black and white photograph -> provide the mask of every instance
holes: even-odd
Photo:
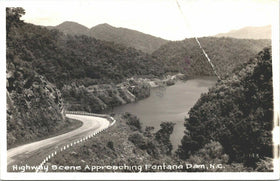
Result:
[[[126,179],[141,180],[150,179],[163,180],[172,178],[176,180],[203,179],[221,179],[234,180],[243,179],[268,180],[279,179],[279,68],[279,0],[108,0],[34,1],[4,0],[1,4],[1,52],[2,62],[1,143],[1,180],[90,179]]]

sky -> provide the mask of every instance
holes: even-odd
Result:
[[[90,28],[99,24],[106,23],[116,27],[123,27],[149,34],[169,40],[180,40],[191,37],[197,36],[197,37],[213,35],[230,31],[248,26],[263,26],[271,24],[275,15],[274,9],[276,9],[278,0],[178,0],[182,13],[179,9],[176,0],[92,0],[61,1],[50,0],[48,1],[25,1],[21,6],[27,11],[22,19],[27,22],[39,25],[54,26],[66,21],[73,21]]]

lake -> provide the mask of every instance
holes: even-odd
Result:
[[[137,102],[119,106],[113,109],[113,112],[118,113],[125,112],[129,112],[137,116],[140,120],[144,129],[147,126],[154,126],[156,132],[160,127],[160,123],[163,121],[170,121],[176,123],[173,133],[171,136],[171,141],[173,145],[173,151],[176,150],[184,134],[184,119],[187,115],[189,110],[193,107],[196,102],[200,97],[201,93],[206,93],[210,87],[212,87],[216,82],[216,77],[203,77],[182,81],[177,81],[175,85],[167,87],[152,88],[150,97],[144,99]]]

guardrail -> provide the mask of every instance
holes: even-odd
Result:
[[[76,140],[75,141],[60,147],[60,149],[57,149],[53,152],[44,158],[44,159],[41,163],[36,170],[36,172],[40,172],[44,165],[45,164],[52,158],[58,154],[58,153],[63,151],[67,149],[68,148],[73,147],[73,146],[88,140],[89,139],[100,133],[105,130],[112,126],[116,123],[116,120],[112,117],[108,115],[104,114],[100,114],[84,112],[76,111],[64,111],[64,114],[69,114],[84,115],[100,117],[105,118],[111,122],[109,126],[106,128],[100,130],[84,137],[80,139]]]

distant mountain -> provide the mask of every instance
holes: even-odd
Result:
[[[137,31],[124,28],[118,28],[111,26],[108,24],[100,24],[90,29],[90,33],[89,31],[90,36],[94,37],[101,40],[112,41],[117,43],[122,44],[128,47],[132,47],[147,53],[151,53],[157,49],[162,45],[168,42],[166,40],[146,34]]]
[[[90,29],[82,25],[75,22],[65,21],[67,22],[64,22],[56,26],[47,26],[48,29],[57,29],[62,32],[67,34],[74,35],[88,35],[89,30]]]
[[[209,37],[199,38],[201,45],[207,53],[215,67],[218,74],[223,77],[232,72],[234,68],[246,62],[265,47],[271,46],[271,41],[266,39],[262,40],[242,39]],[[165,71],[180,72],[187,75],[192,76],[204,76],[213,75],[213,71],[210,65],[198,45],[194,38],[191,38],[181,41],[168,42],[155,51],[152,55],[160,60],[165,62],[163,65]]]
[[[127,47],[131,47],[142,51],[146,53],[151,53],[157,49],[164,44],[168,42],[168,41],[154,36],[142,33],[138,31],[128,29],[124,28],[117,28],[112,26],[108,24],[101,24],[94,27],[90,29],[84,26],[74,22],[68,22],[68,21],[59,25],[51,27],[49,26],[46,28],[51,29],[57,29],[67,34],[74,35],[85,35],[93,37],[97,39],[102,40],[114,42],[118,44],[121,44]]]
[[[217,37],[229,37],[243,39],[271,39],[271,25],[267,25],[269,26],[255,27],[245,27],[241,29],[237,30],[233,30],[227,33],[221,33],[214,36]]]

